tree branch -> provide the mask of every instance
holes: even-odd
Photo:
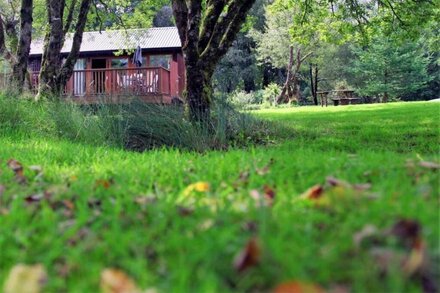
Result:
[[[199,53],[203,52],[211,39],[214,30],[217,22],[220,16],[226,5],[226,0],[209,0],[206,5],[206,10],[201,27],[202,27],[199,38],[200,38],[199,45]]]
[[[77,1],[78,0],[72,0],[71,4],[68,11],[68,15],[64,26],[64,35],[66,35],[70,29],[73,21],[74,12]]]

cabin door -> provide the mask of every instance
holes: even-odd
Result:
[[[86,92],[86,74],[84,70],[86,69],[86,60],[84,59],[78,59],[74,67],[73,80],[74,92],[74,96],[84,96]]]
[[[93,85],[92,90],[93,94],[98,95],[105,94],[106,92],[106,68],[107,60],[105,59],[92,59],[91,66],[92,70],[93,68],[92,75],[92,83]]]

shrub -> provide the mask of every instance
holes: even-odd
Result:
[[[254,105],[258,105],[262,104],[264,92],[261,90],[260,90],[248,93],[244,91],[236,91],[230,95],[229,99],[231,103],[231,104],[240,109],[247,109],[251,106]]]
[[[279,96],[281,92],[281,88],[278,84],[274,83],[270,83],[264,90],[263,98],[264,102],[265,102],[271,105],[275,105],[277,97]]]

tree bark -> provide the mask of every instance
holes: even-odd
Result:
[[[82,43],[83,35],[87,20],[87,15],[91,4],[91,0],[82,0],[79,12],[80,16],[76,24],[75,31],[73,38],[73,42],[71,50],[60,72],[59,77],[59,86],[63,89],[71,77],[72,76],[75,64],[76,63],[80,53],[80,48]]]
[[[212,89],[212,77],[215,67],[231,46],[239,30],[255,0],[207,0],[203,6],[202,0],[172,0],[173,13],[180,36],[185,63],[187,80],[185,89],[187,106],[189,111],[189,117],[192,122],[205,124],[210,123],[210,110],[213,90]]]
[[[61,52],[63,44],[64,35],[63,30],[63,21],[62,17],[64,8],[62,5],[61,1],[55,0],[47,0],[47,8],[49,27],[45,40],[44,51],[39,81],[39,89],[38,96],[53,95],[61,95],[60,88],[57,84],[57,78],[58,72],[61,66]]]
[[[317,95],[318,87],[318,65],[316,64],[310,63],[309,73],[310,77],[310,84],[311,92],[313,99],[314,104],[317,106],[318,106],[318,93]]]
[[[74,66],[79,56],[84,31],[87,20],[87,16],[91,5],[91,0],[81,0],[73,38],[72,48],[63,65],[61,52],[67,33],[72,24],[76,0],[71,3],[65,24],[63,24],[65,1],[53,0],[47,0],[48,16],[50,29],[45,37],[45,46],[43,56],[42,67],[40,73],[40,80],[39,89],[36,100],[43,96],[59,97],[62,93],[68,81],[73,73]]]
[[[32,34],[32,26],[33,20],[32,16],[33,10],[33,0],[21,0],[20,21],[20,35],[17,53],[17,61],[13,67],[13,74],[12,76],[13,84],[16,85],[18,90],[21,91],[23,87],[28,71],[28,67],[29,55],[31,46]]]
[[[287,68],[287,76],[281,92],[279,96],[278,96],[276,100],[278,104],[283,103],[288,103],[294,100],[298,102],[302,101],[301,100],[301,96],[299,80],[298,76],[302,63],[313,53],[311,52],[301,57],[301,51],[300,47],[297,51],[296,60],[295,62],[294,57],[294,50],[293,46],[290,46],[289,60],[289,64]]]
[[[4,22],[2,17],[0,14],[0,55],[2,56],[11,63],[13,62],[13,57],[6,45],[5,28]]]
[[[286,103],[289,101],[289,96],[291,93],[290,86],[291,88],[292,75],[292,71],[294,63],[294,50],[293,46],[290,46],[289,51],[289,63],[287,69],[287,76],[281,92],[279,96],[278,96],[276,100],[277,104]],[[289,93],[286,92],[290,91],[289,92]]]

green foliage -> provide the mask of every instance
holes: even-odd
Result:
[[[281,91],[281,86],[275,83],[271,83],[264,89],[263,100],[271,105],[275,105],[277,97],[280,95]]]
[[[103,1],[94,7],[89,14],[88,29],[90,30],[109,29],[107,28],[115,29],[122,28],[126,29],[131,28],[147,28],[152,26],[154,18],[159,11],[165,6],[170,4],[170,0],[111,0],[109,1]]]
[[[257,88],[257,84],[259,76],[259,70],[257,67],[256,55],[252,49],[254,46],[253,40],[241,33],[240,33],[228,52],[222,59],[217,66],[213,78],[213,83],[216,90],[226,93],[230,93],[238,89],[243,89],[247,91],[253,91]]]
[[[229,95],[229,99],[232,105],[233,105],[239,109],[247,109],[251,108],[256,105],[259,105],[263,103],[264,95],[264,90],[259,90],[254,92],[250,92],[240,91],[238,90]]]
[[[404,44],[397,44],[389,38],[385,36],[376,36],[366,49],[355,49],[358,58],[354,61],[353,70],[358,77],[362,84],[359,89],[359,93],[363,95],[375,96],[379,95],[397,98],[413,93],[425,87],[430,79],[427,72],[427,66],[429,63],[429,57],[423,49],[422,44],[411,42]]]

